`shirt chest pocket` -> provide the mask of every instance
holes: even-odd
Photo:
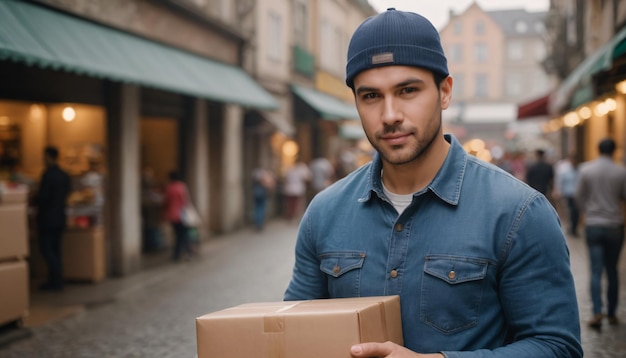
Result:
[[[328,289],[330,296],[335,298],[346,297],[358,297],[360,294],[361,270],[366,256],[364,252],[348,251],[332,252],[320,255],[320,270],[327,275]]]
[[[452,333],[472,327],[477,324],[488,265],[488,260],[451,256],[430,256],[426,258],[424,270],[420,301],[420,317],[421,321],[432,326],[445,333]]]

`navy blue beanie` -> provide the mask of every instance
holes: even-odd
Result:
[[[367,69],[392,65],[403,65],[423,68],[445,77],[449,75],[446,58],[442,48],[438,32],[429,20],[418,14],[400,11],[391,8],[386,11],[368,18],[357,28],[352,36],[348,49],[348,54],[346,70],[346,83],[350,88],[354,88],[354,79],[356,75]]]

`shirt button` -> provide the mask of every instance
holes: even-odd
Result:
[[[454,271],[450,271],[448,274],[448,278],[451,280],[454,280],[456,277],[456,273]]]
[[[393,269],[395,270],[391,270],[390,275],[392,278],[396,278],[398,275],[397,270]]]
[[[334,266],[333,271],[336,275],[337,274],[340,272],[340,266]]]
[[[399,232],[403,230],[403,225],[400,223],[396,223],[394,229],[395,231]]]

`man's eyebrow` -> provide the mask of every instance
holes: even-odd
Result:
[[[424,84],[425,82],[424,80],[416,78],[410,78],[408,79],[398,83],[393,87],[396,88],[400,88],[405,87],[411,85],[420,84]],[[357,94],[365,92],[375,92],[379,90],[379,89],[375,87],[361,86],[356,89]]]

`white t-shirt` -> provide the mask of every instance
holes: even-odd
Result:
[[[413,194],[397,194],[390,191],[383,183],[383,192],[389,199],[399,215],[410,205],[413,199]]]

